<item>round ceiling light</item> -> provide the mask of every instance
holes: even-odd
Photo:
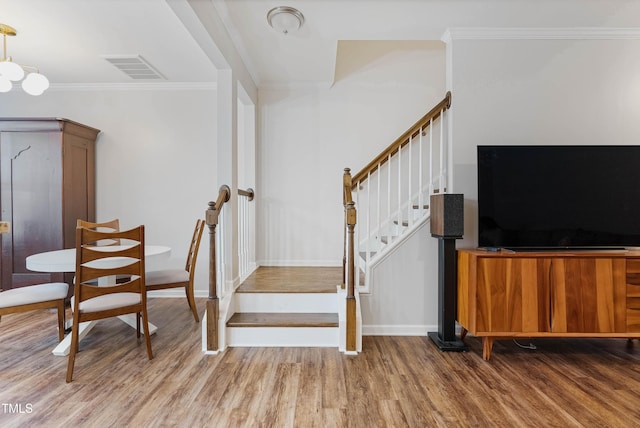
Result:
[[[267,20],[270,26],[277,31],[286,35],[293,31],[297,30],[304,24],[304,17],[301,12],[294,8],[286,6],[279,6],[281,7],[276,7],[270,10],[267,15]]]

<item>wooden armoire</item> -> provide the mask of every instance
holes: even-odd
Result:
[[[59,118],[0,118],[0,220],[10,223],[10,233],[0,234],[1,246],[0,278],[3,290],[44,282],[72,280],[73,274],[33,272],[26,269],[25,258],[32,254],[48,251],[74,247],[76,222],[78,218],[95,222],[95,143],[99,130],[67,119]]]

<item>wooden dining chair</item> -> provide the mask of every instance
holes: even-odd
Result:
[[[110,221],[102,222],[91,222],[81,219],[77,219],[77,227],[81,227],[99,231],[116,232],[120,230],[119,219],[114,219]],[[119,245],[121,241],[117,240],[108,240],[101,242],[97,243],[97,245]]]
[[[0,317],[9,314],[25,312],[40,309],[48,309],[52,308],[57,309],[58,321],[58,333],[59,341],[63,341],[65,329],[65,301],[68,291],[68,284],[60,282],[58,283],[47,283],[16,288],[0,292]]]
[[[201,239],[205,224],[204,220],[198,219],[196,223],[186,261],[185,269],[170,269],[150,271],[146,273],[146,282],[147,290],[157,290],[184,287],[189,306],[192,311],[195,321],[199,323],[199,318],[197,308],[194,297],[194,280],[196,261]]]
[[[112,220],[104,222],[91,222],[80,219],[77,220],[77,227],[81,227],[99,231],[116,232],[120,230],[119,219],[116,218]],[[114,246],[120,244],[120,239],[107,239],[96,243],[97,246]],[[124,276],[118,276],[118,282],[125,282],[129,279],[126,275]]]
[[[65,329],[65,301],[68,291],[68,284],[60,282],[31,285],[2,291],[2,287],[0,287],[0,319],[3,315],[26,312],[32,310],[53,308],[57,309],[58,321],[58,333],[59,341],[63,341]],[[0,234],[8,233],[8,230],[1,230]]]
[[[79,334],[79,326],[81,322],[92,321],[127,314],[136,314],[136,318],[142,317],[148,359],[153,358],[149,332],[146,300],[144,248],[144,225],[129,230],[116,232],[103,232],[80,227],[76,228],[76,276],[72,301],[73,319],[71,345],[69,356],[66,381],[71,382],[74,368],[75,356],[78,350]],[[104,240],[119,240],[124,244],[122,248],[107,251],[104,247],[96,246],[96,242]],[[128,281],[121,283],[116,282],[116,277],[123,275],[128,276]],[[138,324],[137,334],[139,338],[140,330]]]

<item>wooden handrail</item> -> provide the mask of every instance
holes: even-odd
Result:
[[[255,195],[255,191],[251,188],[246,189],[248,190],[238,189],[238,195],[241,196],[246,196],[248,199],[248,201],[252,201],[253,200]]]
[[[418,135],[425,126],[440,116],[442,112],[450,108],[451,104],[451,92],[448,91],[444,99],[441,101],[404,133],[359,172],[352,177],[352,188],[355,188],[360,182],[364,181],[369,174],[373,172],[387,161],[389,157],[396,153],[414,137]]]
[[[219,193],[216,202],[209,202],[209,208],[207,211],[207,216],[215,215],[215,221],[211,218],[207,217],[207,225],[217,224],[217,220],[222,208],[225,203],[229,201],[231,194],[230,188],[226,185],[222,185],[219,190]]]
[[[209,294],[207,302],[207,342],[206,346],[208,351],[217,351],[219,347],[218,320],[219,316],[219,299],[217,295],[217,278],[216,255],[216,227],[218,223],[220,214],[224,203],[229,201],[231,194],[230,186],[224,185],[220,187],[216,202],[209,202],[205,217],[207,226],[209,227],[210,237],[209,276]]]

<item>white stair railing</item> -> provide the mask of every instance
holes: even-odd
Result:
[[[356,284],[361,293],[369,291],[371,268],[408,236],[428,220],[430,213],[429,205],[430,195],[446,192],[448,171],[447,122],[447,112],[451,104],[451,94],[447,93],[446,97],[362,170],[353,176],[351,180],[354,192],[354,199],[357,209],[357,221],[355,233],[356,275]]]

